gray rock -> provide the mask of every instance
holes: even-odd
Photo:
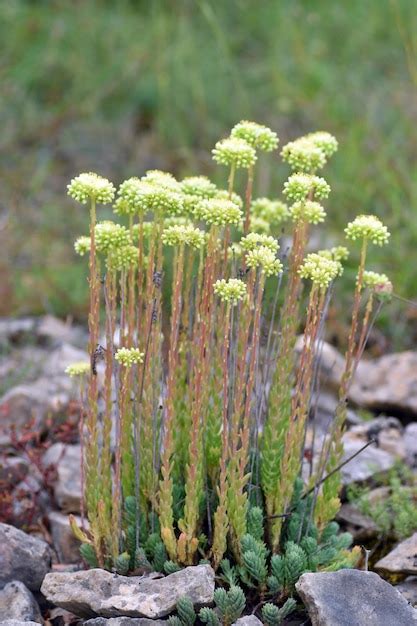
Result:
[[[85,622],[83,622],[83,626],[105,626],[167,626],[167,621],[159,619],[149,619],[146,617],[110,617],[108,620],[104,617],[95,617],[94,619],[90,619]]]
[[[48,517],[49,517],[50,527],[54,546],[58,556],[59,561],[62,563],[79,563],[81,559],[79,549],[80,543],[74,535],[70,527],[68,516],[57,512],[51,512]],[[76,517],[76,521],[79,526],[81,525],[81,518]]]
[[[417,606],[417,577],[411,576],[406,578],[403,582],[400,583],[395,586],[396,590],[400,592],[411,605],[415,607]]]
[[[41,622],[31,622],[33,621],[27,622],[23,622],[19,619],[7,619],[3,622],[0,622],[0,626],[40,626],[38,625],[43,623]]]
[[[344,503],[339,511],[337,515],[337,521],[342,521],[346,527],[346,530],[352,534],[355,541],[363,541],[371,538],[378,534],[379,530],[375,522],[369,517],[363,514],[358,508],[353,505],[348,503]]]
[[[28,335],[33,335],[35,330],[36,322],[35,318],[26,317],[28,318],[4,318],[0,319],[0,343],[15,343],[19,341],[23,338],[27,338]]]
[[[66,343],[78,345],[85,345],[85,339],[86,339],[84,331],[80,328],[64,322],[61,320],[51,315],[45,315],[37,321],[36,332],[38,338],[41,342],[53,344]]]
[[[6,524],[0,523],[0,588],[9,582],[17,580],[23,582],[31,591],[38,591],[46,574],[50,571],[51,559],[51,552],[49,547],[43,540],[33,537],[14,527]]]
[[[42,369],[44,376],[59,377],[65,375],[65,368],[73,363],[82,361],[89,362],[88,356],[86,352],[75,347],[69,344],[64,344],[51,351],[48,358],[45,362]],[[70,379],[71,388],[75,386],[76,388],[79,386]]]
[[[45,454],[42,461],[44,466],[56,465],[57,479],[54,486],[54,492],[55,498],[59,507],[66,512],[80,513],[81,484],[81,449],[80,445],[73,445],[58,443],[51,446]]]
[[[345,569],[336,572],[310,573],[303,574],[297,583],[296,588],[307,609],[312,622],[312,626],[393,626],[397,625],[406,626],[417,626],[417,611],[413,609],[395,588],[372,572]]]
[[[405,427],[403,439],[405,448],[406,458],[409,464],[413,467],[417,467],[417,422],[412,422]]]
[[[25,621],[18,620],[12,619],[8,619],[0,622],[0,626],[38,626],[40,625],[38,624],[43,622]]]
[[[238,619],[232,626],[262,626],[262,622],[254,615],[247,615]]]
[[[417,574],[417,531],[409,538],[401,542],[390,552],[375,564],[375,569],[395,574]]]
[[[42,623],[42,619],[39,607],[33,595],[25,585],[19,581],[12,581],[5,586],[0,592],[0,621],[10,619],[20,620],[24,622],[30,621]]]
[[[384,473],[393,467],[395,463],[395,457],[385,451],[379,449],[372,444],[364,450],[343,467],[341,471],[343,484],[347,485],[352,483],[365,481],[377,474]],[[360,450],[365,445],[363,441],[353,438],[348,431],[343,439],[344,447],[343,459],[347,459]]]
[[[336,395],[325,391],[320,391],[319,395],[313,393],[311,405],[311,423],[314,423],[318,432],[327,433],[333,421],[338,402]],[[348,408],[347,415],[347,423],[349,426],[362,424],[363,422],[362,418],[352,410]]]
[[[350,393],[350,398],[355,404],[371,410],[383,412],[399,411],[413,415],[417,415],[417,352],[407,351],[399,353],[389,354],[366,363],[366,376],[358,371]]]
[[[70,574],[64,573],[50,573],[45,576],[41,591],[50,602],[83,617],[101,616],[106,617],[145,617],[154,619],[166,616],[173,611],[179,598],[185,595],[189,597],[195,605],[212,604],[214,591],[214,572],[208,564],[192,567],[188,567],[163,578],[154,576],[130,577],[118,576],[101,569],[93,569]]]
[[[358,425],[354,425],[350,430],[349,435],[357,437],[365,442],[371,439],[376,440],[379,449],[386,451],[400,459],[405,459],[406,453],[403,438],[403,427],[400,421],[394,417],[389,417],[381,416]]]

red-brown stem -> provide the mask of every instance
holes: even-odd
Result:
[[[244,234],[245,237],[248,233],[250,228],[250,212],[252,201],[253,184],[254,176],[254,167],[252,164],[248,169],[247,182],[245,194],[245,211]]]

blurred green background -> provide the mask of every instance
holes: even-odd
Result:
[[[214,143],[242,118],[265,123],[278,132],[282,144],[306,132],[324,129],[336,134],[341,148],[324,172],[333,189],[328,206],[330,230],[341,238],[343,225],[359,212],[374,212],[385,220],[393,234],[389,248],[372,253],[373,268],[390,273],[397,293],[406,298],[416,298],[417,230],[416,128],[417,118],[417,14],[415,0],[201,0],[35,1],[13,0],[0,3],[0,38],[2,43],[0,121],[0,229],[1,315],[49,312],[83,318],[86,310],[85,266],[73,254],[73,238],[86,228],[85,210],[66,198],[65,187],[70,178],[81,171],[94,170],[118,183],[124,178],[154,168],[168,169],[179,175],[204,172],[220,182],[226,173],[214,166],[209,153]],[[385,313],[385,324],[393,346],[414,342],[416,309],[396,299]],[[278,196],[289,170],[276,156],[262,159],[256,181],[256,194]],[[341,290],[336,303],[342,311],[348,292]],[[345,284],[352,285],[353,268]]]

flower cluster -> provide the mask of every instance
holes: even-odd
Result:
[[[305,259],[299,270],[299,273],[302,278],[310,279],[313,283],[322,289],[326,289],[333,280],[338,276],[339,276],[342,270],[341,264],[337,261],[332,260],[319,253],[310,253]]]
[[[355,240],[360,238],[370,240],[373,244],[381,246],[387,244],[390,236],[390,234],[386,226],[374,215],[360,215],[353,220],[353,221],[349,223],[345,229],[345,234],[348,239]]]
[[[234,137],[230,137],[217,142],[212,152],[213,158],[217,163],[243,169],[248,168],[256,162],[257,158],[255,149],[245,140]]]
[[[259,267],[266,276],[278,275],[283,269],[282,263],[268,247],[262,246],[249,251],[246,257],[246,265],[250,268],[255,268]]]
[[[113,185],[109,180],[91,172],[89,173],[83,173],[71,180],[70,184],[67,187],[68,195],[83,204],[86,204],[89,199],[92,199],[99,203],[105,204],[113,201],[115,190]]]
[[[204,232],[190,224],[185,224],[183,225],[179,224],[177,225],[173,225],[165,228],[162,234],[162,239],[163,243],[169,246],[173,246],[188,245],[196,249],[197,249],[204,245],[206,236]]]
[[[109,221],[104,221],[97,224],[95,228],[95,238],[97,251],[106,253],[116,247],[122,247],[130,244],[130,236],[128,230],[122,225]]]
[[[277,148],[279,140],[276,133],[266,126],[250,121],[241,121],[232,128],[231,137],[235,137],[244,140],[253,147],[266,152],[270,152]]]
[[[289,215],[288,205],[278,200],[272,200],[262,197],[263,198],[258,198],[251,203],[251,210],[252,216],[264,220],[271,225],[278,226],[287,220]]]
[[[180,192],[181,190],[181,186],[180,184],[171,173],[158,170],[148,170],[145,175],[141,180],[147,183],[153,184],[170,190]]]
[[[183,203],[182,194],[172,190],[166,186],[158,185],[153,182],[149,182],[143,179],[137,186],[137,195],[136,200],[138,209],[144,212],[151,211],[162,214],[165,216],[172,215],[177,215],[183,213]]]
[[[122,215],[133,215],[140,211],[141,207],[138,201],[138,189],[140,189],[141,182],[139,178],[133,177],[128,179],[121,184],[118,190],[118,196],[114,208],[115,213]]]
[[[338,143],[335,137],[329,133],[325,131],[317,131],[319,132],[309,133],[306,138],[323,151],[327,158],[331,157],[338,149]]]
[[[315,198],[320,200],[327,198],[330,192],[330,187],[324,179],[318,176],[304,173],[297,173],[290,176],[288,180],[284,184],[283,194],[290,200],[297,202],[306,200],[309,194],[314,194]]]
[[[313,172],[323,167],[326,162],[326,155],[315,143],[306,137],[302,137],[285,145],[281,152],[284,161],[288,162],[292,169],[297,172]]]
[[[329,249],[320,250],[318,253],[322,256],[329,259],[340,262],[347,260],[349,256],[349,252],[347,248],[343,246],[337,246]]]
[[[242,212],[238,205],[229,200],[216,198],[206,200],[202,200],[198,206],[196,212],[196,216],[210,224],[221,226],[229,224],[238,224],[242,218]]]
[[[75,362],[67,366],[64,373],[68,374],[71,378],[80,376],[84,376],[90,372],[90,363],[80,361],[82,362]]]
[[[321,204],[315,201],[309,200],[294,203],[289,210],[292,220],[296,222],[301,221],[305,221],[312,224],[317,224],[324,221],[326,214]]]
[[[223,279],[217,280],[214,286],[214,292],[219,296],[222,301],[235,305],[244,298],[247,292],[246,285],[242,280],[232,278],[228,280]]]
[[[89,236],[79,236],[74,243],[74,247],[75,251],[78,255],[83,256],[88,253],[90,252],[91,246],[91,241]]]
[[[106,262],[108,269],[112,271],[122,271],[136,266],[138,262],[138,249],[132,245],[122,246],[123,247],[112,248],[109,252]]]
[[[216,185],[209,180],[206,176],[191,176],[183,179],[180,184],[182,192],[187,195],[206,199],[214,197],[216,195],[217,189]]]
[[[134,365],[134,364],[143,363],[144,353],[137,348],[121,348],[115,352],[115,359],[122,365],[126,367],[130,367]]]
[[[279,248],[278,241],[274,237],[264,234],[260,234],[255,232],[251,232],[240,240],[240,244],[242,249],[247,252],[261,246],[270,249],[272,253],[276,254]]]

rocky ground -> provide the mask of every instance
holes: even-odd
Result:
[[[80,447],[78,441],[78,391],[76,385],[64,372],[67,364],[85,359],[86,332],[82,329],[68,325],[50,316],[0,321],[0,624],[78,624],[124,626],[158,624],[172,612],[178,599],[186,590],[196,606],[213,602],[214,574],[209,565],[187,568],[170,576],[122,577],[100,570],[83,571],[76,540],[68,527],[68,513],[79,514],[80,482]],[[417,531],[400,540],[393,532],[382,534],[378,522],[351,502],[345,502],[339,515],[339,522],[353,534],[357,543],[364,546],[373,572],[355,570],[303,575],[296,587],[314,626],[417,624],[417,545]],[[342,468],[345,488],[354,485],[369,485],[371,507],[388,501],[394,487],[383,483],[388,472],[400,462],[414,476],[417,465],[417,352],[402,352],[360,364],[351,393],[352,408],[349,413],[349,428],[345,435],[345,459],[350,458],[369,441],[375,441]],[[319,446],[334,412],[336,390],[343,366],[343,357],[328,344],[323,346],[321,394],[313,401],[312,420],[307,437],[307,446]],[[253,615],[239,619],[240,626],[255,626],[261,622]],[[288,619],[287,624],[310,624],[305,615],[297,621]],[[410,506],[417,507],[410,487]]]

